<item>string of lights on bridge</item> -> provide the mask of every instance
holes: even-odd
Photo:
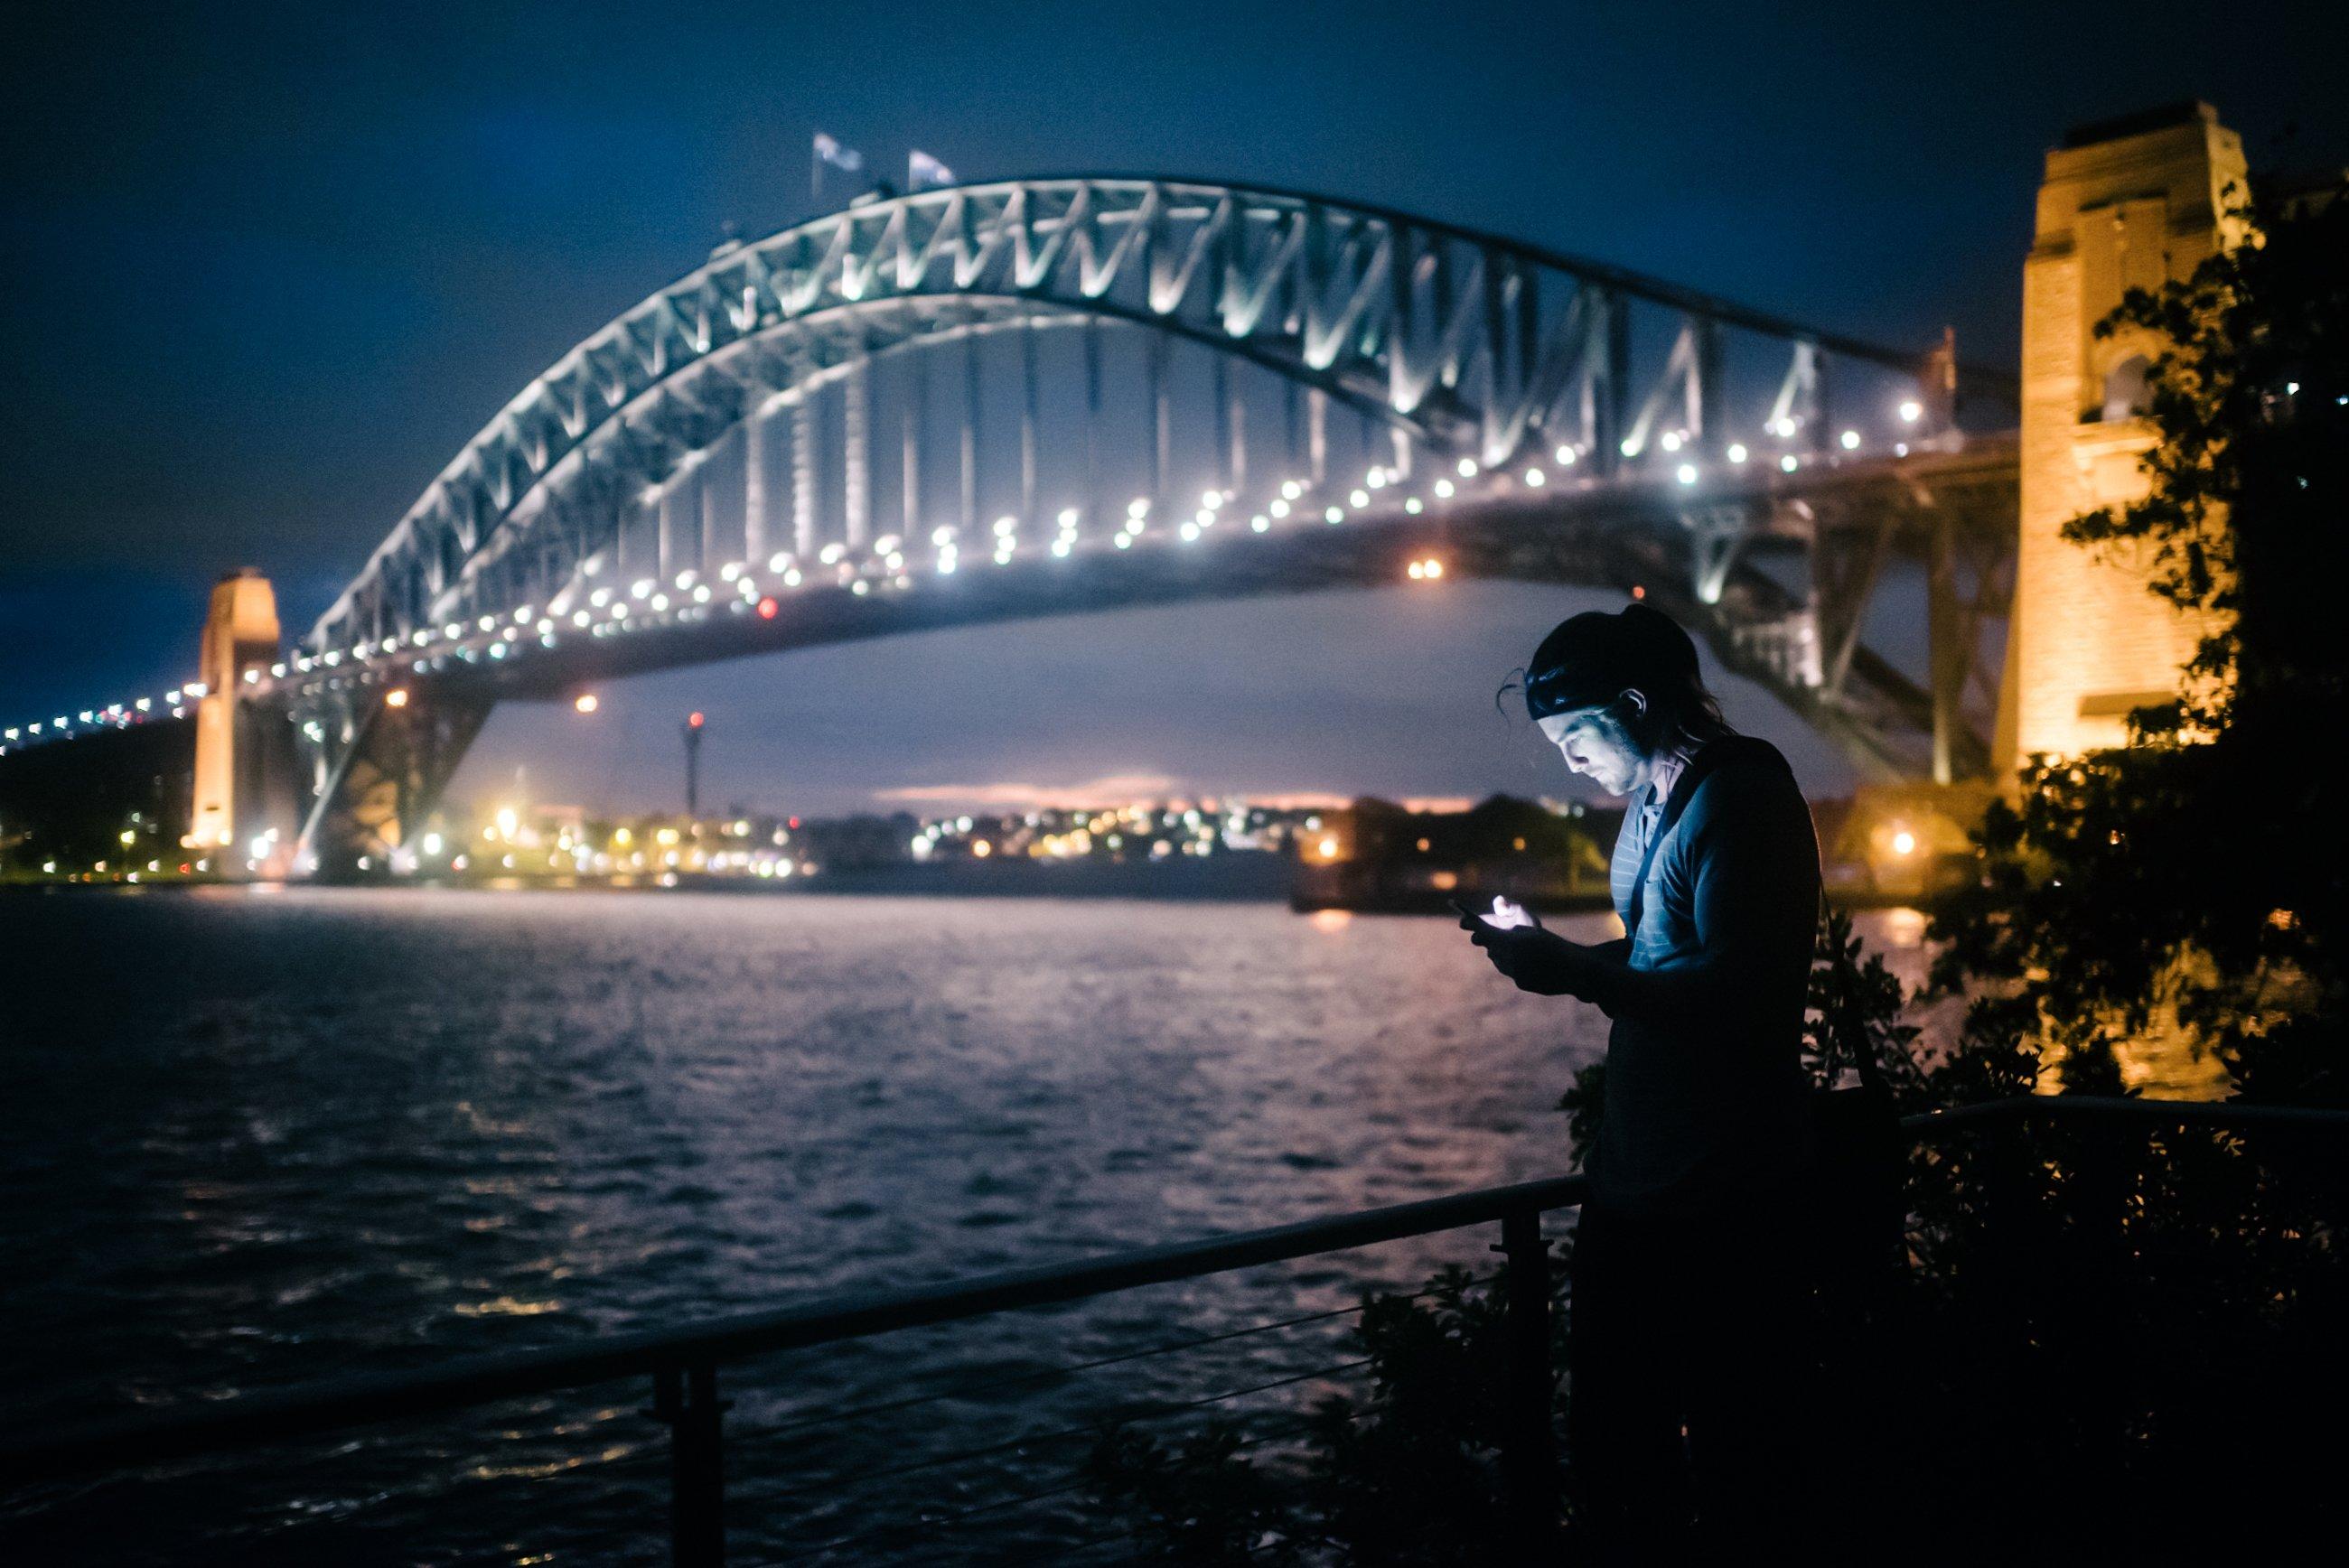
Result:
[[[546,607],[525,603],[505,616],[485,615],[347,647],[299,655],[243,674],[254,695],[324,672],[329,684],[378,679],[378,663],[422,676],[459,662],[506,661],[534,645],[554,649],[569,631],[604,636],[705,619],[718,608],[773,620],[786,594],[831,584],[860,596],[914,586],[916,542],[884,533],[855,561],[845,542],[826,543],[806,562],[789,552],[722,565],[714,584],[696,571],[586,587],[566,586]],[[1376,513],[1419,516],[1436,507],[1515,487],[1530,491],[1599,484],[1583,446],[1567,443],[1532,459],[1490,468],[1464,456],[1420,485],[1392,466],[1373,466],[1351,487],[1290,477],[1272,489],[1244,525],[1253,534],[1316,521],[1336,526]],[[1740,440],[1726,443],[1716,464],[1702,462],[1688,431],[1670,429],[1655,438],[1670,471],[1645,470],[1639,479],[1692,490],[1712,472],[1743,473],[1767,464],[1786,474],[1873,454],[1858,429],[1846,428],[1825,450],[1763,452]],[[0,756],[40,743],[185,715],[209,690],[198,680],[164,692],[0,729]],[[1240,520],[1235,491],[1204,490],[1192,514],[1170,529],[1160,524],[1152,498],[1137,496],[1128,503],[1108,546],[1119,552],[1171,537],[1188,546]],[[1007,567],[1019,557],[1021,520],[1007,514],[972,542],[953,525],[930,532],[927,572],[936,578],[953,577],[971,555]],[[1059,510],[1047,548],[1051,558],[1067,559],[1084,543],[1081,509]],[[1428,583],[1444,577],[1444,562],[1432,554],[1408,562],[1407,581]],[[1923,417],[1922,404],[1910,397],[1893,410],[1901,427],[1913,428]],[[1783,444],[1803,433],[1799,421],[1781,418],[1764,434]],[[1625,440],[1620,450],[1627,459],[1644,456],[1640,442]],[[1912,442],[1891,441],[1890,456],[1907,457]],[[597,699],[583,693],[575,706],[593,713]],[[391,706],[405,706],[405,689],[387,692]],[[582,576],[600,576],[602,562],[590,560]]]

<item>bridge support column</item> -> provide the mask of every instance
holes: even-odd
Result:
[[[245,569],[222,578],[213,589],[202,639],[199,667],[205,692],[197,711],[193,797],[188,834],[193,845],[213,850],[235,845],[240,830],[264,829],[271,758],[258,716],[249,713],[242,696],[246,671],[266,668],[277,656],[281,634],[271,583],[254,569]]]
[[[820,428],[812,395],[802,390],[792,408],[792,552],[802,562],[812,560],[815,552],[816,513],[822,470],[819,460]]]
[[[2094,330],[2130,287],[2152,288],[2181,276],[2236,237],[2221,206],[2225,191],[2248,191],[2241,140],[2204,104],[2075,129],[2047,156],[2033,247],[2025,264],[2017,578],[1993,760],[1995,775],[2009,780],[2032,753],[2068,754],[2125,743],[2128,710],[2171,696],[2206,626],[2154,597],[2145,586],[2149,561],[2092,553],[2062,540],[2059,530],[2068,518],[2143,494],[2139,459],[2155,437],[2143,414],[2143,368],[2161,346],[2136,330],[2099,339]]]
[[[1023,524],[1031,524],[1038,519],[1039,497],[1039,378],[1035,332],[1032,323],[1022,326],[1019,333],[1022,364],[1022,394],[1020,439],[1021,507]]]
[[[753,572],[763,570],[769,555],[767,455],[770,417],[765,409],[755,410],[743,424],[745,477],[744,483],[743,544],[744,559]]]
[[[902,536],[908,543],[922,537],[921,480],[920,450],[926,435],[927,377],[924,365],[917,357],[906,365],[907,383],[904,398],[901,456]]]
[[[852,551],[863,549],[870,534],[870,360],[861,357],[852,365],[843,387],[843,445],[844,449],[843,506],[845,523],[845,542]]]

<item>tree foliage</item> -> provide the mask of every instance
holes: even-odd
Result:
[[[2340,767],[2323,758],[2349,717],[2349,670],[2335,600],[2349,583],[2349,203],[2337,190],[2270,198],[2236,212],[2246,237],[2158,291],[2133,290],[2097,331],[2152,340],[2145,497],[2072,520],[2064,538],[2147,574],[2150,590],[2202,629],[2178,697],[2132,714],[2133,745],[2068,758],[2034,758],[2014,803],[1993,806],[1979,835],[1982,875],[1939,911],[1939,983],[1982,999],[1978,1025],[2053,1046],[2067,1088],[2120,1088],[2116,1047],[2151,1029],[2177,1029],[2194,1050],[2215,1052],[2241,1095],[2349,1103],[2349,1077],[2342,1072],[2344,876],[2349,870],[2349,811]]]

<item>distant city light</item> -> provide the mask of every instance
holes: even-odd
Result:
[[[1675,474],[1678,482],[1683,485],[1692,485],[1697,481],[1698,471],[1694,464],[1683,463],[1678,466]]]
[[[1917,847],[1916,836],[1909,830],[1903,829],[1895,832],[1891,840],[1891,847],[1895,854],[1905,857],[1914,852]]]
[[[583,692],[574,698],[574,705],[575,711],[583,715],[595,713],[600,706],[599,696],[592,692]]]
[[[384,699],[386,706],[394,708],[401,708],[407,706],[409,698],[409,693],[404,688],[395,688],[387,692]]]
[[[1855,430],[1846,429],[1839,438],[1841,447],[1847,450],[1857,449],[1860,444],[1860,435]]]
[[[1795,471],[1799,465],[1799,459],[1793,454],[1782,455],[1779,463],[1782,470],[1790,473]]]
[[[1458,460],[1457,471],[1462,478],[1474,478],[1479,470],[1477,463],[1472,459],[1464,458]]]
[[[771,595],[759,599],[756,608],[760,618],[771,620],[775,618],[779,610],[778,601]]]
[[[1546,484],[1546,476],[1543,470],[1537,467],[1526,469],[1523,476],[1525,484],[1529,488],[1540,488]]]
[[[1726,456],[1732,464],[1743,464],[1748,460],[1749,454],[1748,449],[1743,443],[1733,443],[1727,448]]]
[[[1899,418],[1905,423],[1914,423],[1920,418],[1923,410],[1920,403],[1914,399],[1901,401],[1898,409]]]

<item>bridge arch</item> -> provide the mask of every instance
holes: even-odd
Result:
[[[1400,432],[1406,445],[1491,467],[1532,449],[1569,447],[1602,473],[1724,447],[1732,428],[1769,428],[1810,449],[1831,439],[1821,356],[1905,376],[1919,357],[1830,335],[1606,265],[1398,211],[1276,190],[1154,178],[1068,178],[959,186],[860,204],[749,243],[734,243],[590,335],[512,399],[432,481],[305,639],[311,656],[427,644],[446,623],[554,600],[621,545],[629,521],[747,421],[801,405],[890,354],[984,335],[1113,323],[1204,346]],[[1767,415],[1733,422],[1727,342],[1734,337],[1785,361]],[[807,545],[805,472],[793,473],[794,545]],[[1634,338],[1644,333],[1656,346],[1640,366]],[[1113,519],[1086,517],[1096,539]]]

